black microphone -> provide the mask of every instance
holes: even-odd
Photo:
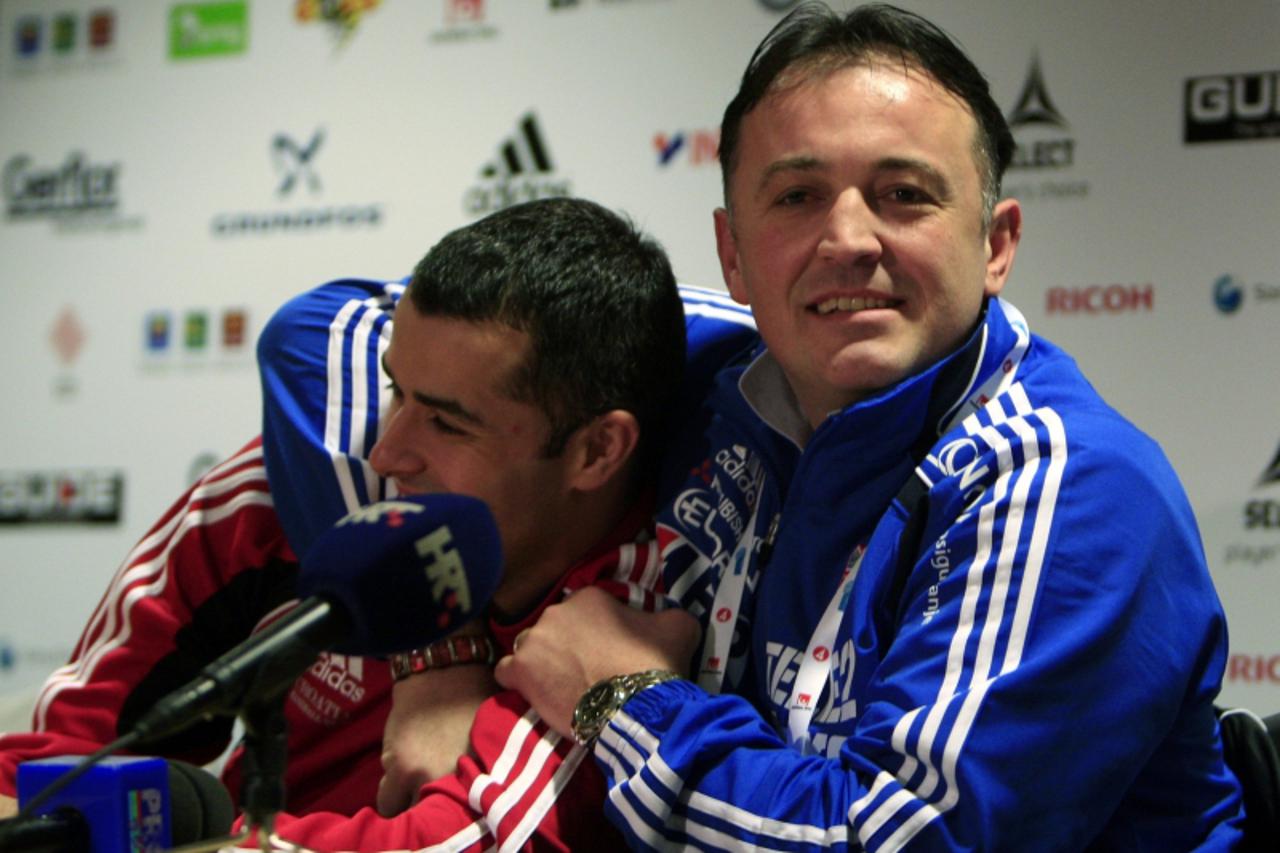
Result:
[[[0,821],[0,850],[12,853],[121,853],[145,849],[160,849],[227,836],[234,818],[234,807],[227,789],[208,772],[183,762],[148,758],[113,757],[99,763],[50,800],[36,814]],[[23,803],[84,760],[83,756],[65,756],[21,763],[18,770],[19,800]]]
[[[200,719],[223,713],[236,713],[250,700],[265,702],[282,695],[324,649],[352,655],[384,655],[426,645],[445,636],[483,611],[502,577],[500,536],[487,505],[475,498],[447,493],[405,497],[368,505],[342,518],[315,542],[302,561],[298,583],[301,602],[285,616],[207,665],[198,677],[161,700],[135,724],[129,733],[142,741],[164,737]]]

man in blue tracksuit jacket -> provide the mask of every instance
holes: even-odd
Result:
[[[1226,658],[1226,627],[1187,499],[1161,450],[1099,397],[1066,354],[1031,333],[1014,307],[1000,299],[1022,229],[1018,202],[996,199],[1014,142],[979,73],[946,35],[916,16],[886,7],[862,7],[842,17],[808,4],[783,20],[757,51],[721,129],[727,205],[716,214],[718,250],[730,294],[752,306],[766,348],[719,377],[704,459],[658,520],[668,591],[701,622],[701,633],[669,617],[624,613],[594,594],[579,594],[545,614],[495,670],[500,683],[520,688],[546,721],[588,743],[611,781],[609,814],[636,848],[944,850],[1228,850],[1240,841],[1240,785],[1225,766],[1213,706]]]

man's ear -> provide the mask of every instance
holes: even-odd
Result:
[[[634,414],[617,408],[598,416],[571,435],[566,451],[571,466],[569,486],[581,492],[594,492],[608,485],[627,472],[629,464],[636,453],[640,438],[640,426]]]
[[[735,237],[729,211],[724,208],[717,208],[713,214],[717,251],[726,288],[733,299],[741,304],[749,304],[745,287],[741,275],[740,264]]]
[[[987,247],[987,259],[984,292],[989,296],[995,296],[1000,293],[1010,274],[1018,245],[1021,237],[1022,219],[1020,205],[1016,199],[1004,199],[996,205],[986,239]]]

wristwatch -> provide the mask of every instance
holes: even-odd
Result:
[[[585,692],[576,705],[573,714],[571,728],[576,741],[584,745],[591,744],[619,709],[636,693],[660,683],[681,678],[676,673],[665,670],[655,669],[636,673],[616,676],[599,681]]]

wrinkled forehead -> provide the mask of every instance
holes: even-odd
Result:
[[[871,72],[868,76],[877,91],[883,93],[887,100],[901,100],[906,98],[911,83],[924,84],[936,90],[939,96],[952,101],[976,122],[972,109],[964,100],[924,67],[918,60],[906,53],[876,50],[871,50],[854,55],[843,53],[825,53],[796,61],[781,71],[769,85],[756,107],[772,98],[791,92],[806,85],[820,83],[847,69],[861,68]]]
[[[980,176],[984,176],[988,167],[981,128],[971,106],[959,95],[944,85],[938,78],[907,54],[884,51],[869,51],[855,55],[831,53],[809,57],[791,64],[776,76],[757,103],[744,115],[740,127],[739,150],[745,145],[750,134],[748,118],[763,106],[793,96],[804,97],[804,89],[811,86],[819,86],[841,72],[852,69],[867,69],[863,85],[869,86],[889,104],[909,99],[913,85],[918,90],[922,83],[939,99],[950,103],[965,115],[971,130],[973,160]],[[736,173],[740,156],[736,153],[731,167]]]

